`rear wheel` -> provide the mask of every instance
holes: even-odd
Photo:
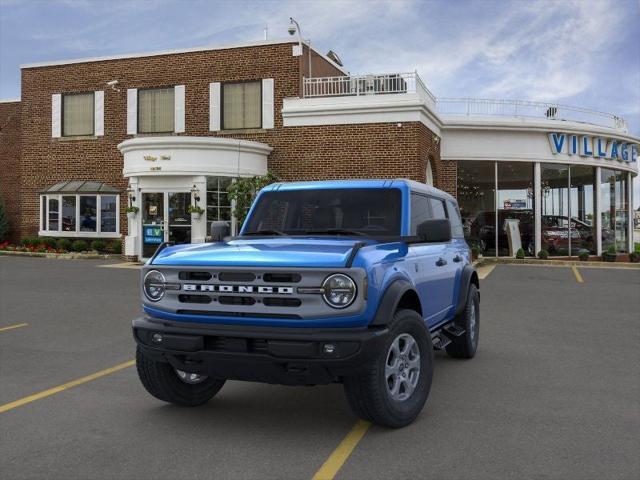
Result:
[[[460,317],[456,319],[456,324],[461,328],[465,330],[465,333],[459,337],[454,337],[451,344],[446,347],[446,352],[452,357],[469,359],[474,357],[478,346],[480,317],[479,304],[479,293],[475,284],[471,284],[469,288],[466,305]]]
[[[163,401],[182,406],[198,406],[207,402],[217,394],[224,384],[225,380],[214,379],[206,376],[174,369],[169,363],[155,361],[145,356],[138,346],[136,353],[136,362],[137,370],[141,383],[150,394]]]
[[[358,374],[344,379],[345,394],[352,409],[357,416],[380,425],[396,428],[408,425],[419,415],[426,401],[431,387],[433,372],[433,349],[430,335],[421,316],[413,310],[399,310],[394,316],[387,341],[376,357]]]

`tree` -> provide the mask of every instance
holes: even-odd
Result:
[[[227,194],[229,199],[235,202],[233,213],[237,220],[241,226],[256,195],[260,189],[279,180],[276,176],[269,172],[265,176],[244,177],[236,179],[227,189]]]
[[[7,239],[9,231],[9,224],[7,216],[4,202],[2,198],[0,198],[0,242],[1,242]]]

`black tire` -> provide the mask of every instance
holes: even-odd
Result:
[[[429,394],[432,382],[433,372],[433,348],[430,335],[424,321],[418,313],[412,310],[399,310],[395,314],[390,325],[390,334],[382,349],[370,363],[357,375],[346,377],[343,382],[347,400],[355,414],[361,418],[383,426],[398,428],[410,424],[421,412]],[[418,348],[420,356],[419,363],[420,369],[415,388],[408,398],[401,400],[394,399],[388,388],[388,381],[385,374],[385,367],[391,347],[395,340],[404,334],[409,334],[414,340]]]
[[[181,406],[193,407],[206,403],[217,394],[224,384],[225,380],[207,378],[199,383],[192,384],[182,381],[172,366],[168,363],[155,361],[145,356],[138,346],[136,353],[136,367],[141,382],[147,391],[153,396],[163,401]]]
[[[446,347],[446,351],[448,355],[454,358],[460,358],[469,359],[474,357],[477,349],[479,337],[480,314],[479,303],[479,293],[475,284],[470,284],[466,304],[464,309],[460,316],[456,319],[456,324],[461,328],[465,330],[465,333],[459,337],[454,337],[451,344]],[[475,322],[473,318],[475,315]]]

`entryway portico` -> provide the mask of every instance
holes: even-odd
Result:
[[[128,206],[137,207],[137,212],[128,214],[128,227],[125,239],[125,256],[148,258],[162,241],[173,241],[177,243],[203,243],[207,234],[207,226],[212,220],[229,219],[234,230],[234,219],[230,216],[231,204],[220,206],[220,202],[226,200],[226,193],[221,192],[233,178],[267,174],[267,158],[272,149],[269,145],[251,141],[214,137],[155,136],[151,137],[138,137],[122,142],[118,146],[124,157],[123,176],[129,179]],[[192,214],[187,210],[190,205],[200,207],[204,213]]]

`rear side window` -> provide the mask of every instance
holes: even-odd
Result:
[[[461,218],[458,207],[455,203],[451,201],[447,201],[447,205],[448,209],[449,217],[451,223],[452,237],[455,238],[464,238],[464,232],[462,223]]]
[[[446,219],[447,217],[444,201],[433,197],[429,197],[429,200],[431,208],[432,216],[431,218],[436,219]]]
[[[410,235],[417,235],[417,226],[431,217],[429,198],[423,195],[412,193],[411,196],[411,228]]]

